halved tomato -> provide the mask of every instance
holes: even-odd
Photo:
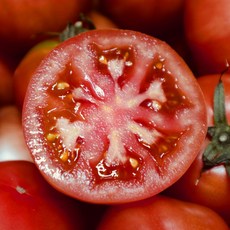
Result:
[[[57,189],[75,198],[96,203],[118,203],[144,199],[160,192],[179,179],[188,168],[198,153],[206,134],[206,110],[203,95],[194,76],[180,56],[165,43],[155,38],[138,32],[114,29],[94,30],[86,32],[65,41],[48,54],[34,74],[30,82],[24,103],[23,114],[23,124],[26,141],[36,164],[46,179]]]

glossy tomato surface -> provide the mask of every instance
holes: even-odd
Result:
[[[107,212],[96,230],[112,230],[116,229],[123,230],[135,229],[142,230],[169,230],[174,229],[201,230],[214,229],[225,230],[229,229],[227,225],[221,217],[216,213],[212,210],[206,207],[199,205],[170,198],[163,196],[157,196],[143,201],[130,204],[113,206]]]
[[[1,220],[0,225],[0,229],[9,229],[28,230],[32,229],[39,230],[37,229],[83,230],[83,221],[80,210],[80,204],[76,201],[59,193],[48,184],[41,175],[33,163],[26,161],[8,161],[0,163],[0,216]]]
[[[156,36],[167,38],[169,34],[172,36],[182,28],[183,22],[183,8],[184,0],[160,0],[162,1],[154,0],[125,0],[127,1],[119,0],[98,0],[98,6],[99,10],[108,17],[112,19],[119,27],[119,28],[136,30],[137,31],[144,32]]]
[[[91,21],[92,19],[92,21],[94,25],[97,29],[102,29],[115,28],[119,27],[112,21],[114,20],[110,20],[112,19],[108,17],[103,14],[97,10],[91,10],[88,14],[87,12],[87,16]]]
[[[57,189],[69,195],[82,200],[98,203],[116,203],[132,201],[146,198],[158,193],[172,184],[186,171],[196,156],[205,137],[206,131],[206,112],[203,96],[195,78],[183,60],[166,43],[141,33],[125,30],[110,29],[108,30],[94,30],[83,33],[64,42],[53,50],[43,61],[31,79],[26,96],[23,111],[23,124],[26,141],[35,162],[46,179]]]
[[[229,18],[230,0],[185,0],[184,13],[184,27],[185,35],[193,57],[193,60],[196,66],[199,75],[210,74],[218,74],[225,69],[226,60],[230,63],[230,48],[229,44],[230,36],[230,16]]]
[[[210,142],[210,138],[208,135],[203,145],[202,150],[186,173],[184,174],[182,178],[166,191],[166,195],[172,195],[180,199],[186,200],[204,205],[209,207],[213,209],[217,212],[230,224],[230,177],[227,172],[223,164],[221,164],[204,171],[203,170],[204,165],[202,157],[206,147]],[[214,91],[220,79],[220,74],[214,75],[206,75],[198,78],[198,82],[202,89],[204,93],[207,108],[208,120],[208,126],[210,127],[214,125],[213,118],[214,111],[213,110],[214,95]],[[221,79],[223,83],[225,95],[225,102],[226,116],[229,124],[230,120],[230,74],[224,74]],[[227,144],[225,148],[227,152]]]
[[[11,0],[4,0],[0,6],[0,22],[1,26],[0,31],[0,48],[5,51],[11,52],[12,54],[17,53],[22,53],[26,52],[28,48],[35,44],[42,38],[46,37],[48,33],[55,32],[59,32],[64,29],[67,24],[71,22],[75,22],[81,12],[85,12],[87,9],[91,7],[91,0],[67,0],[69,1],[62,0],[58,1],[52,0],[38,0],[40,1],[26,0],[19,1]]]
[[[0,56],[0,106],[11,104],[13,101],[13,81],[12,77],[13,75],[13,71],[5,58]]]

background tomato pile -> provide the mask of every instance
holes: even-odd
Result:
[[[35,1],[24,1],[2,0],[0,7],[0,139],[0,203],[1,229],[10,229],[14,226],[20,229],[145,229],[169,229],[173,226],[177,229],[184,229],[191,226],[187,229],[228,229],[224,221],[230,225],[230,178],[223,165],[214,167],[201,174],[202,166],[202,159],[200,154],[181,180],[158,196],[147,200],[124,205],[112,206],[88,204],[69,198],[50,187],[40,174],[34,165],[24,142],[21,124],[21,113],[27,85],[34,70],[49,51],[61,42],[56,35],[65,29],[66,25],[79,19],[80,13],[84,13],[94,22],[96,29],[109,28],[121,28],[134,30],[149,34],[167,42],[182,56],[197,78],[205,97],[207,104],[208,118],[208,126],[213,125],[213,95],[220,76],[230,61],[230,0],[224,0],[97,0],[79,0],[57,1],[53,0]],[[226,72],[222,78],[225,89],[225,102],[227,118],[230,123],[230,75]]]

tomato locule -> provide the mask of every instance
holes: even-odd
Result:
[[[35,162],[46,179],[57,189],[75,198],[89,202],[98,203],[119,203],[144,199],[160,192],[176,181],[188,168],[198,153],[206,134],[206,111],[203,95],[192,73],[185,63],[174,50],[165,43],[153,37],[137,32],[126,30],[108,29],[106,30],[94,30],[86,32],[65,41],[48,54],[33,75],[29,85],[24,104],[23,113],[23,124],[26,141]]]

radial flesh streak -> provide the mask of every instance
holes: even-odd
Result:
[[[153,61],[151,70],[143,80],[138,83],[138,88],[130,78],[126,79],[126,73],[133,68],[134,56],[130,47],[125,50],[116,49],[104,50],[97,50],[97,65],[107,82],[112,82],[112,86],[109,90],[100,83],[103,79],[97,84],[91,82],[85,78],[73,84],[71,78],[74,78],[74,71],[68,68],[69,74],[64,73],[60,80],[50,88],[49,93],[53,99],[61,101],[64,103],[62,116],[56,116],[55,105],[46,107],[46,119],[48,120],[46,126],[46,138],[56,158],[67,167],[72,168],[76,165],[81,154],[88,155],[89,159],[95,156],[96,161],[92,163],[99,179],[125,179],[136,176],[144,158],[149,154],[154,158],[161,158],[173,149],[175,144],[182,134],[185,128],[180,120],[175,119],[175,110],[187,108],[191,105],[177,87],[176,83],[164,67],[164,61],[159,56]],[[169,131],[163,132],[168,129],[163,125],[165,117],[172,120],[177,123],[178,130],[170,133]]]

